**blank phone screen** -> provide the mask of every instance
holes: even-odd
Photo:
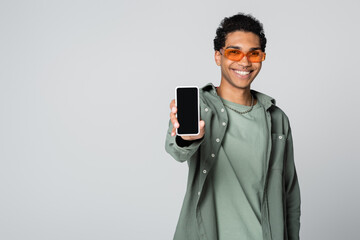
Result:
[[[177,112],[177,116],[180,126],[177,130],[178,134],[198,134],[199,128],[198,123],[199,125],[198,100],[198,89],[193,87],[178,87],[176,90]]]

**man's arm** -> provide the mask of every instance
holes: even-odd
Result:
[[[195,140],[190,141],[182,139],[180,136],[172,136],[171,134],[173,127],[173,126],[170,119],[169,124],[169,128],[166,137],[165,148],[168,153],[176,160],[180,162],[183,162],[191,158],[192,155],[197,152],[197,151],[204,139],[203,136],[201,139]]]
[[[285,174],[285,180],[286,202],[286,212],[287,232],[289,240],[299,240],[300,222],[300,217],[301,213],[300,204],[301,206],[300,191],[297,176],[294,160],[293,143],[291,131],[290,128],[288,135],[286,145],[286,151]]]
[[[174,159],[180,162],[183,162],[191,158],[191,157],[198,149],[204,138],[203,137],[205,133],[205,123],[202,119],[199,124],[200,126],[200,133],[195,136],[187,136],[179,137],[181,136],[176,136],[175,131],[176,133],[176,128],[179,128],[179,124],[176,115],[177,109],[175,105],[175,100],[172,100],[170,104],[170,110],[171,108],[170,116],[169,125],[166,137],[165,149]]]

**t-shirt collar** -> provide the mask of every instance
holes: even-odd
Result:
[[[251,92],[255,97],[263,105],[266,110],[270,108],[272,105],[276,105],[276,100],[273,98],[267,95],[257,91],[253,90],[251,90]],[[208,83],[201,89],[204,91],[208,91],[212,94],[218,96],[217,93],[216,88],[212,83]]]

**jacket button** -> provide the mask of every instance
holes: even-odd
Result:
[[[220,142],[220,139],[218,138],[217,137],[216,142]]]
[[[206,111],[204,112],[208,112],[208,108],[203,109]]]
[[[203,173],[206,174],[208,172],[205,170],[203,170]]]
[[[215,155],[214,152],[213,154],[212,152],[211,157],[213,157],[214,159]]]
[[[279,135],[279,139],[282,139],[284,137],[280,136]]]
[[[199,190],[198,195],[200,195],[200,191]]]
[[[221,108],[221,112],[224,112],[224,108]]]
[[[225,126],[226,126],[226,122],[223,122],[222,125]]]

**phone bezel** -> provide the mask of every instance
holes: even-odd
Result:
[[[200,102],[199,91],[199,87],[197,86],[177,86],[175,89],[175,104],[177,108],[177,89],[180,88],[196,88],[197,92],[197,109],[198,115],[197,128],[198,132],[193,134],[179,134],[178,132],[178,128],[176,128],[176,135],[181,136],[196,136],[200,134],[200,128],[199,124],[200,118]],[[177,118],[177,113],[176,116]]]

